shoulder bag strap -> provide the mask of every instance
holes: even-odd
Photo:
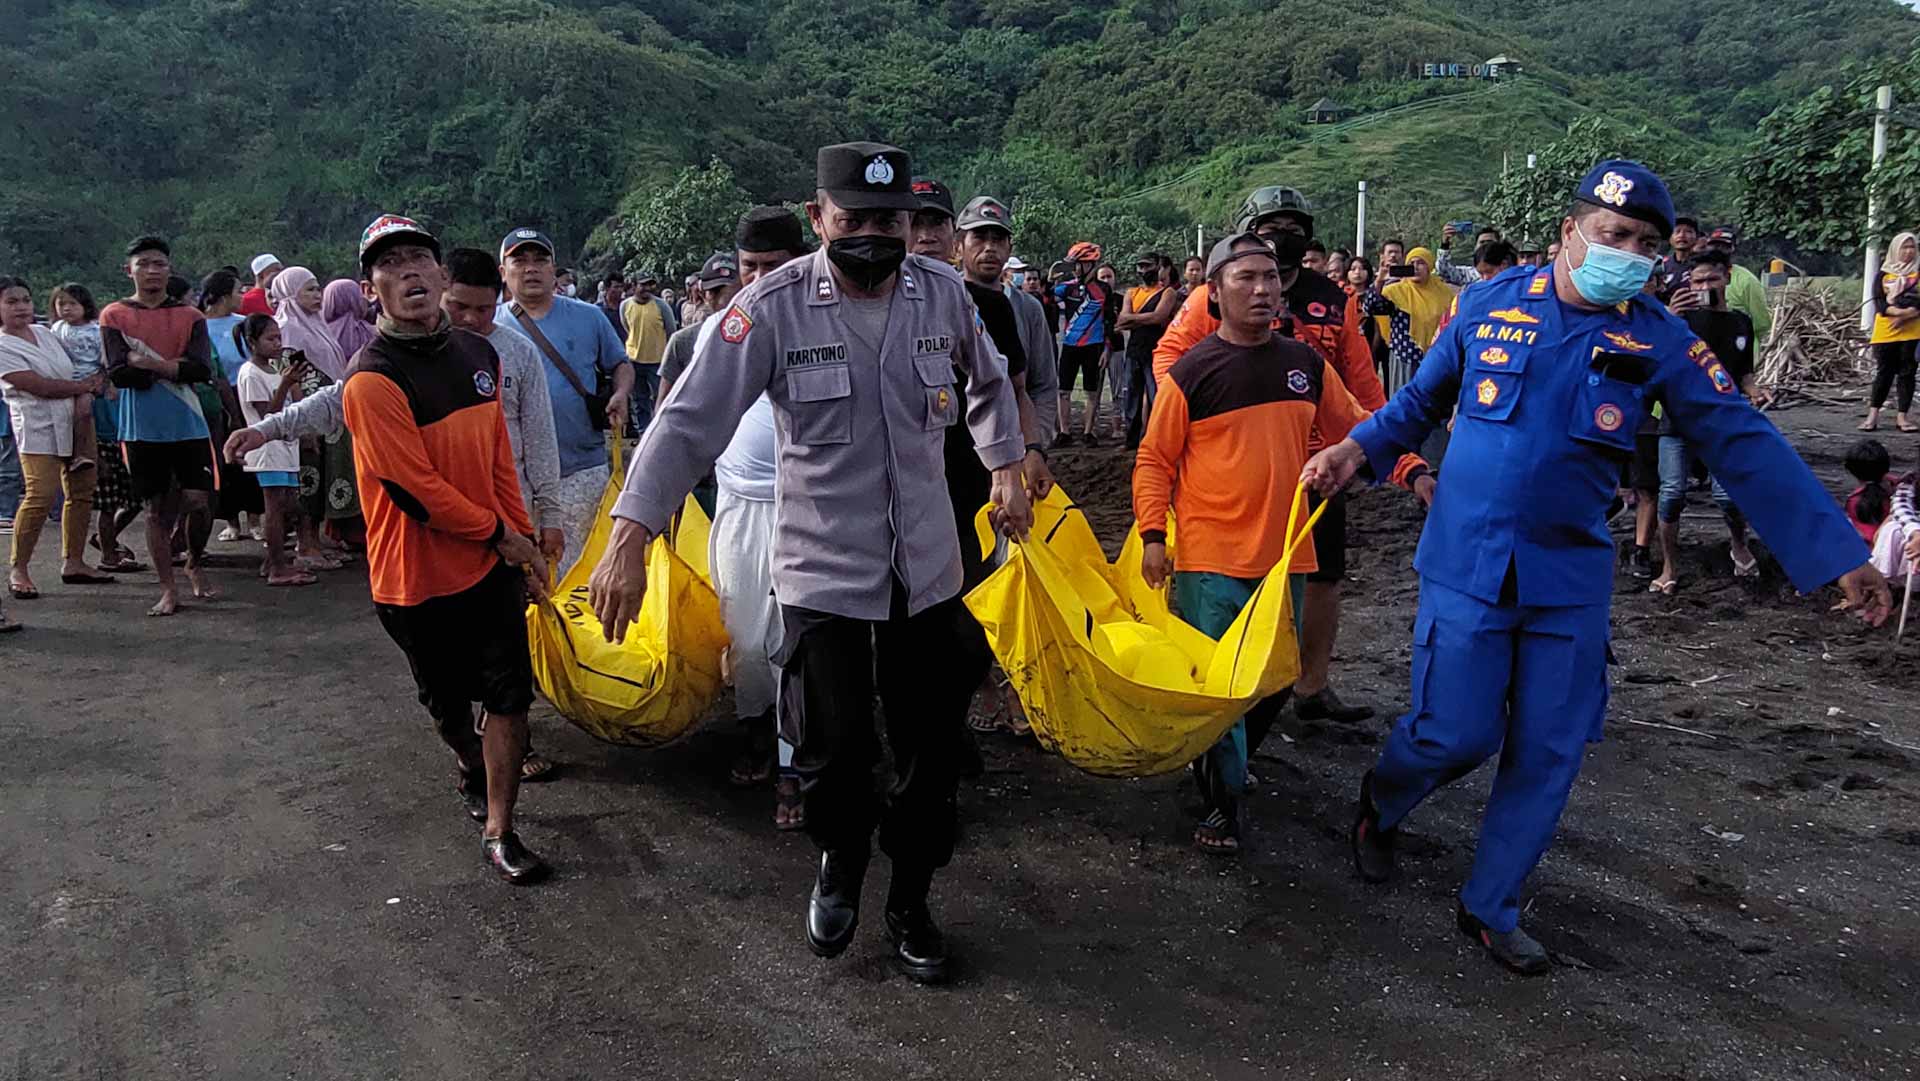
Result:
[[[598,399],[586,389],[577,375],[544,334],[535,321],[527,316],[522,305],[516,301],[509,309],[526,333],[549,360],[553,363],[576,392],[590,407],[598,403]]]

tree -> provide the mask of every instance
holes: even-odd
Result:
[[[669,187],[650,194],[638,189],[623,200],[618,223],[611,231],[610,248],[618,264],[631,273],[645,271],[658,274],[667,282],[696,271],[715,250],[731,250],[732,227],[752,202],[747,192],[739,186],[730,167],[715,157],[704,166],[683,169]]]
[[[1663,174],[1665,165],[1659,139],[1645,126],[1627,127],[1596,116],[1584,116],[1569,125],[1566,135],[1538,151],[1533,169],[1518,164],[1500,177],[1486,195],[1485,206],[1489,222],[1514,239],[1545,245],[1556,237],[1576,185],[1595,164],[1611,158],[1633,159]]]
[[[1806,247],[1855,251],[1867,241],[1866,206],[1871,158],[1871,106],[1876,86],[1892,84],[1895,109],[1885,161],[1872,177],[1872,187],[1882,204],[1882,220],[1897,229],[1920,218],[1920,133],[1909,119],[1920,105],[1920,74],[1909,70],[1920,52],[1904,61],[1854,69],[1843,89],[1826,86],[1769,114],[1760,123],[1738,171],[1745,181],[1740,200],[1743,223],[1749,231],[1780,234]]]

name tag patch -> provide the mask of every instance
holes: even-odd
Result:
[[[949,335],[939,335],[928,337],[920,337],[913,339],[913,352],[917,354],[948,354],[952,352],[953,346],[953,338]]]
[[[848,349],[845,342],[785,350],[785,367],[792,368],[825,363],[846,362],[848,358]]]

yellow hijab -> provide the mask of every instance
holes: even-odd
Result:
[[[1382,288],[1381,293],[1409,316],[1409,331],[1416,344],[1423,350],[1429,348],[1437,335],[1438,327],[1454,300],[1455,292],[1446,282],[1430,273],[1424,285],[1413,278],[1396,279]],[[1407,253],[1407,261],[1424,260],[1431,269],[1436,261],[1433,251],[1423,247],[1416,247]]]

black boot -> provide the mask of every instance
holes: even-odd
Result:
[[[1524,976],[1537,976],[1547,973],[1551,967],[1550,955],[1540,943],[1518,927],[1508,932],[1495,932],[1459,904],[1456,914],[1456,921],[1460,932],[1481,944],[1492,957],[1511,970]]]
[[[1356,816],[1351,832],[1351,844],[1356,870],[1365,881],[1375,884],[1385,883],[1393,877],[1396,870],[1394,848],[1398,830],[1381,829],[1377,810],[1372,797],[1372,771],[1363,777],[1356,806]]]
[[[949,957],[943,935],[935,924],[926,903],[922,901],[903,911],[895,911],[890,902],[885,917],[889,938],[895,949],[895,966],[913,981],[923,984],[939,984],[947,982],[949,975]]]
[[[860,894],[868,862],[868,853],[830,851],[823,852],[816,883],[810,898],[806,926],[808,945],[818,957],[833,958],[842,953],[850,943],[857,925]]]
[[[550,866],[524,846],[513,831],[508,831],[497,837],[483,838],[483,855],[487,863],[512,885],[529,885],[545,879],[550,872]]]
[[[456,792],[463,804],[468,815],[477,822],[485,823],[488,815],[488,803],[486,777],[484,771],[477,769],[472,770],[460,769],[456,771]]]

